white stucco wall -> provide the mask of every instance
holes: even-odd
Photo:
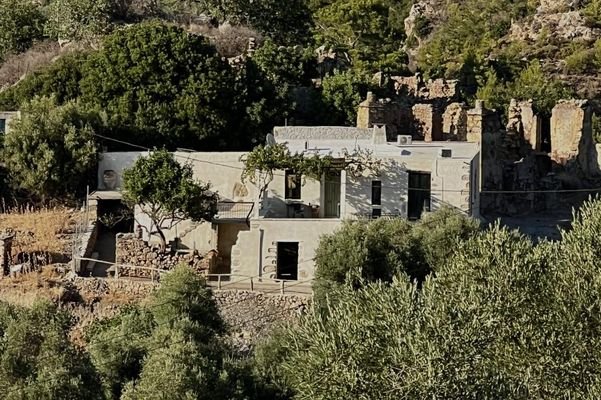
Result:
[[[129,168],[134,164],[136,160],[144,154],[149,154],[146,152],[141,152],[137,151],[135,152],[111,152],[101,153],[98,168],[98,190],[107,190],[103,182],[103,175],[104,171],[111,170],[115,171],[117,174],[117,178],[116,189],[119,190],[122,188],[122,176],[125,169]]]
[[[313,279],[315,271],[315,265],[314,261],[315,251],[322,235],[331,233],[341,225],[341,219],[307,219],[297,218],[295,219],[257,219],[251,221],[251,230],[240,232],[236,244],[232,250],[232,274],[248,276],[261,276],[272,279],[276,277],[277,247],[277,242],[299,242],[298,276],[299,280]]]

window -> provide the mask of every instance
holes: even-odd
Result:
[[[381,194],[382,188],[381,181],[372,181],[372,199],[371,204],[374,205],[381,205]]]
[[[6,120],[0,118],[0,134],[4,134],[6,130]]]
[[[381,217],[381,211],[383,211],[379,208],[376,208],[372,209],[372,217],[373,219],[377,219],[377,218]]]
[[[277,274],[276,272],[277,279],[292,280],[298,280],[298,266],[299,244],[298,242],[278,242],[277,245]]]
[[[292,170],[285,170],[285,199],[290,199],[301,200],[301,175]]]

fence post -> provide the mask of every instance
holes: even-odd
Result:
[[[254,285],[253,278],[251,275],[250,280],[250,290],[251,292],[254,291]]]
[[[154,269],[152,270],[151,271],[151,281],[154,282],[155,280],[155,273]]]
[[[116,263],[115,266],[115,271],[114,275],[115,279],[119,279],[119,267]]]
[[[285,281],[283,280],[281,280],[280,283],[281,285],[280,292],[282,295],[285,293],[284,284],[285,286]]]
[[[221,274],[219,274],[218,277],[218,290],[221,290]]]

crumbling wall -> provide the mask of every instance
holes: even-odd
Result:
[[[476,100],[474,108],[467,111],[466,122],[467,127],[466,140],[469,142],[481,142],[485,133],[494,133],[500,131],[500,120],[498,114],[484,107],[483,101],[479,100]]]
[[[412,107],[414,123],[414,131],[417,138],[423,138],[424,141],[429,142],[442,140],[442,114],[436,106],[432,104],[417,104]]]
[[[216,253],[210,252],[204,256],[195,251],[177,254],[165,253],[161,253],[157,247],[150,247],[148,243],[136,237],[135,234],[129,234],[119,233],[116,238],[116,264],[129,265],[140,267],[147,267],[165,270],[170,270],[181,264],[185,264],[191,267],[200,273],[208,273],[214,269],[216,260]],[[119,276],[146,277],[151,277],[151,271],[132,268],[119,267]]]
[[[541,117],[534,113],[533,104],[532,100],[519,102],[517,105],[520,110],[521,119],[523,127],[523,134],[524,140],[528,142],[534,151],[540,151],[542,138],[541,135],[542,124]]]
[[[400,120],[402,115],[401,108],[399,104],[393,102],[389,99],[385,100],[378,100],[372,92],[368,92],[366,100],[359,104],[357,115],[357,128],[368,129],[372,128],[376,124],[386,125],[388,133],[391,135],[391,138],[398,133],[398,129],[401,124]]]
[[[419,101],[430,100],[428,101],[439,100],[443,100],[448,103],[457,98],[459,93],[458,80],[451,80],[439,79],[424,81],[420,74],[417,74],[409,77],[399,76],[391,76],[390,78],[393,83],[396,94],[400,96],[412,97]]]
[[[560,100],[552,110],[551,125],[551,159],[558,164],[565,166],[576,162],[581,172],[587,176],[599,174],[599,168],[596,162],[596,156],[592,136],[592,112],[588,101],[584,100]]]
[[[467,137],[467,106],[463,103],[450,103],[447,107],[443,115],[443,140],[466,141]]]

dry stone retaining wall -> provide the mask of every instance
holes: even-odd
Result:
[[[129,265],[139,267],[144,267],[155,268],[163,270],[170,270],[181,264],[187,265],[191,267],[199,273],[209,273],[215,262],[215,254],[211,252],[203,257],[197,252],[182,253],[178,254],[163,253],[157,248],[150,247],[148,243],[136,237],[135,234],[118,234],[116,240],[116,264]],[[119,267],[119,276],[142,277],[146,278],[151,277],[152,273],[150,270],[123,267]]]

